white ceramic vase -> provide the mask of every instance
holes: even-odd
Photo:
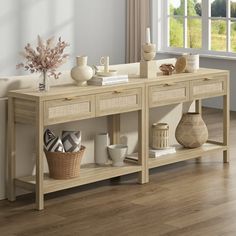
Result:
[[[108,163],[108,152],[107,147],[109,146],[110,142],[109,136],[108,133],[99,133],[101,134],[97,134],[95,138],[94,153],[95,159],[95,163],[99,165],[104,165]]]
[[[117,167],[123,166],[124,165],[124,161],[126,154],[127,156],[127,151],[128,147],[127,145],[119,144],[115,144],[113,145],[109,145],[108,148],[109,155],[112,160],[112,166]]]
[[[91,79],[94,73],[92,68],[91,67],[87,65],[87,56],[77,56],[76,58],[77,64],[76,66],[72,68],[71,72],[71,76],[76,82],[78,86],[81,86],[86,85],[88,80]]]
[[[199,54],[189,54],[187,55],[186,56],[186,71],[190,73],[196,72],[199,68]]]

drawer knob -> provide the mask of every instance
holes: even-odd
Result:
[[[170,83],[166,83],[165,82],[164,87],[168,87],[174,85]]]
[[[212,79],[208,78],[204,78],[204,81],[210,81]]]
[[[115,94],[119,94],[123,92],[121,91],[115,90],[114,92]]]
[[[73,100],[73,98],[65,98],[65,101],[69,101]]]

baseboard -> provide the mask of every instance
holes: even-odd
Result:
[[[5,194],[0,194],[0,200],[5,200],[6,198]]]

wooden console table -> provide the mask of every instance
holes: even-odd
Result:
[[[182,74],[178,74],[170,76],[159,76],[153,79],[130,78],[130,82],[125,84],[98,87],[92,86],[80,87],[72,86],[54,87],[48,92],[35,92],[31,90],[9,91],[8,124],[8,198],[11,202],[15,200],[15,186],[36,192],[36,207],[39,211],[44,208],[44,194],[64,189],[82,185],[102,180],[133,173],[139,173],[138,183],[147,183],[149,180],[149,169],[160,166],[202,156],[205,152],[223,151],[224,155],[224,162],[228,162],[229,108],[229,75],[227,71],[208,69],[201,69],[196,73]],[[44,174],[43,161],[43,133],[46,126],[50,125],[103,116],[107,116],[108,126],[112,143],[118,143],[120,134],[120,114],[131,111],[138,111],[138,121],[139,156],[137,164],[133,163],[127,164],[123,167],[101,167],[94,165],[85,165],[81,167],[81,173],[80,177],[68,180],[58,180],[50,179],[47,174]],[[166,158],[156,159],[148,158],[149,142],[149,109],[156,107],[196,100],[196,107],[197,111],[201,112],[201,99],[212,97],[223,96],[224,102],[224,114],[223,125],[224,131],[222,143],[210,140],[206,146],[194,149],[179,149],[176,154],[167,155]],[[17,178],[15,176],[16,165],[15,162],[17,152],[15,146],[15,123],[31,124],[35,126],[36,132],[36,176],[25,176]]]

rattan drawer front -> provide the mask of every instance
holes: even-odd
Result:
[[[153,107],[165,105],[182,102],[187,101],[188,101],[189,97],[189,83],[187,82],[183,82],[179,83],[169,83],[155,86],[150,86],[149,89],[149,107]]]
[[[226,93],[226,77],[222,76],[220,77],[216,77],[212,78],[208,77],[208,78],[199,79],[195,81],[194,80],[190,82],[190,95],[192,100],[197,99],[211,97],[218,95],[220,96]]]
[[[141,88],[137,88],[139,89],[132,89],[126,90],[116,91],[100,94],[96,96],[96,116],[100,116],[119,113],[132,111],[141,109],[141,100],[142,92]]]
[[[60,99],[56,100],[48,101],[45,102],[44,111],[44,121],[46,125],[59,123],[64,122],[73,121],[77,119],[81,119],[90,118],[95,116],[95,100],[93,96],[84,96],[80,97],[76,97]]]

